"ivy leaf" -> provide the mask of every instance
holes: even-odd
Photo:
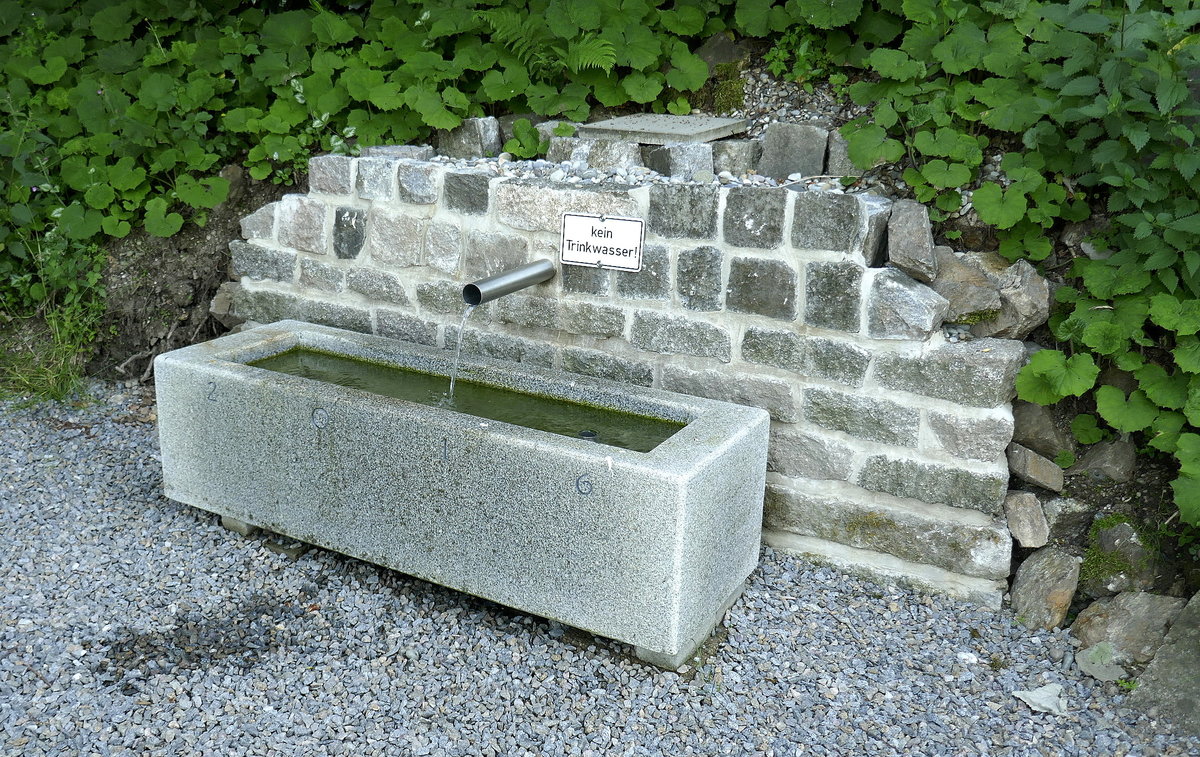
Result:
[[[108,182],[115,190],[125,192],[132,190],[142,184],[146,177],[146,171],[136,164],[133,158],[127,156],[121,158],[112,166],[108,170]]]
[[[824,29],[832,29],[846,25],[858,18],[862,11],[863,0],[799,0],[798,7],[801,15],[806,22],[817,28]]]
[[[1167,411],[1159,414],[1151,426],[1152,437],[1149,441],[1148,445],[1163,452],[1172,453],[1176,451],[1178,438],[1182,429],[1186,422],[1186,418],[1180,413]]]
[[[1150,318],[1158,325],[1171,330],[1182,336],[1190,336],[1200,331],[1200,300],[1190,299],[1181,302],[1177,297],[1167,294],[1158,294],[1151,297],[1149,313]]]
[[[279,13],[272,13],[267,16],[260,33],[266,47],[276,50],[288,50],[307,47],[313,38],[313,31],[308,12],[295,10]]]
[[[1177,340],[1177,346],[1172,351],[1176,366],[1186,372],[1195,374],[1200,373],[1200,339],[1193,337],[1183,337]]]
[[[36,65],[24,71],[24,75],[32,82],[39,85],[49,85],[61,79],[67,69],[67,62],[63,57],[49,57],[43,65]]]
[[[1183,407],[1188,397],[1188,378],[1184,373],[1168,374],[1163,366],[1156,364],[1148,364],[1134,372],[1139,382],[1139,388],[1144,391],[1147,397],[1161,407],[1173,409],[1179,409]]]
[[[1045,405],[1057,402],[1069,395],[1080,396],[1093,386],[1099,370],[1090,354],[1081,353],[1068,358],[1059,350],[1041,350],[1032,356],[1029,363],[1017,374],[1016,385],[1020,399]]]
[[[116,194],[110,184],[96,184],[90,187],[85,193],[84,198],[86,203],[93,208],[102,209],[107,208],[115,198]]]
[[[1114,386],[1105,385],[1096,389],[1095,395],[1097,410],[1103,419],[1111,426],[1119,431],[1126,432],[1138,431],[1149,427],[1160,412],[1158,408],[1141,390],[1135,390],[1126,397],[1123,391]]]
[[[622,81],[622,85],[632,101],[639,103],[649,103],[656,99],[663,87],[663,75],[656,73],[646,74],[636,71],[626,76]]]
[[[1069,468],[1075,464],[1077,460],[1075,454],[1068,450],[1062,450],[1054,457],[1054,462],[1060,467],[1064,469]]]
[[[1097,353],[1104,355],[1111,355],[1126,350],[1128,343],[1129,333],[1114,323],[1105,321],[1093,321],[1084,328],[1081,338],[1083,343]]]
[[[1079,414],[1072,420],[1071,427],[1072,432],[1075,438],[1079,443],[1087,445],[1096,443],[1102,440],[1106,433],[1098,426],[1097,419],[1092,414]]]
[[[860,168],[870,168],[881,162],[890,163],[900,160],[904,154],[904,147],[899,141],[889,138],[887,133],[882,127],[872,124],[860,128],[847,135],[848,156],[853,163]]]
[[[754,37],[762,37],[767,35],[769,31],[769,12],[772,4],[771,0],[737,0],[734,13],[734,20],[737,26],[748,35]]]
[[[671,60],[672,69],[667,73],[666,78],[667,85],[679,91],[691,91],[696,90],[703,86],[708,76],[708,65],[702,58],[687,50],[685,45],[681,49],[677,49]]]
[[[167,213],[168,206],[166,200],[161,197],[155,197],[147,202],[145,206],[146,214],[144,220],[144,226],[148,234],[161,237],[170,237],[179,231],[183,224],[183,219],[181,215],[175,212]]]
[[[225,178],[218,176],[205,178],[198,181],[189,174],[183,174],[177,179],[175,189],[177,195],[182,202],[194,208],[214,208],[228,197],[230,182]]]
[[[463,119],[446,108],[442,97],[437,91],[418,85],[414,85],[405,90],[404,97],[406,104],[420,115],[424,123],[433,128],[449,130],[459,126]]]
[[[971,23],[958,23],[944,39],[933,47],[932,54],[940,62],[947,73],[956,74],[963,73],[976,67],[981,63],[983,54],[987,47],[983,32]]]
[[[114,216],[108,215],[102,221],[102,229],[106,235],[116,238],[124,238],[131,232],[132,228],[129,222]]]
[[[938,12],[940,4],[937,0],[902,0],[901,7],[905,17],[918,24],[933,24],[939,19]]]
[[[934,186],[944,189],[949,189],[962,186],[969,182],[971,175],[970,170],[964,165],[960,163],[948,163],[940,159],[934,159],[922,166],[920,171],[927,181]]]
[[[914,60],[901,50],[882,48],[876,48],[867,59],[867,64],[881,76],[901,81],[922,78],[926,75],[926,67],[924,63]]]
[[[94,209],[86,209],[78,202],[74,202],[63,209],[58,215],[57,220],[58,227],[69,239],[78,240],[87,239],[96,235],[100,231],[103,217],[99,211]]]
[[[176,103],[176,80],[166,74],[155,72],[150,74],[143,80],[138,92],[138,99],[141,104],[153,110],[164,111],[171,109]]]
[[[1011,187],[1004,191],[998,183],[986,182],[974,191],[972,201],[980,217],[984,222],[1002,229],[1010,228],[1024,217],[1028,206],[1026,196],[1015,188]]]
[[[128,39],[132,30],[133,25],[130,19],[131,9],[131,3],[124,2],[109,5],[95,12],[91,19],[91,29],[96,38],[105,42],[115,42]]]
[[[346,43],[354,39],[357,35],[351,24],[341,17],[330,12],[319,12],[312,20],[312,29],[318,41],[325,45],[330,46]]]
[[[659,16],[659,22],[666,30],[682,37],[694,36],[702,31],[707,20],[705,13],[698,7],[685,5],[681,6],[677,4],[676,9],[660,11]]]
[[[1174,492],[1174,502],[1179,509],[1181,521],[1192,526],[1200,525],[1200,477],[1191,475],[1181,475],[1180,477],[1172,481],[1171,485]]]

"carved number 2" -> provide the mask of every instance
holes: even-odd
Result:
[[[206,398],[208,401],[213,402],[217,401],[215,395],[217,387],[214,381],[207,382],[207,386],[209,390]]]

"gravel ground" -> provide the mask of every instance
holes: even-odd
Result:
[[[1030,755],[1195,754],[1200,742],[1171,736],[1168,725],[1138,717],[1123,706],[1118,688],[1096,684],[1073,667],[1066,634],[1025,632],[1010,617],[867,582],[767,549],[744,595],[728,613],[724,639],[698,667],[677,675],[632,661],[626,647],[316,548],[295,561],[269,551],[263,538],[245,539],[222,530],[213,516],[162,497],[151,397],[139,390],[95,384],[92,404],[0,404],[0,557],[0,750],[5,754],[290,754],[421,755],[947,754]],[[1068,711],[1060,716],[1036,713],[1011,693],[1061,683]]]

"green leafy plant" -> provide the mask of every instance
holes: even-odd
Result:
[[[549,145],[549,140],[541,138],[539,133],[529,119],[517,119],[513,125],[514,137],[505,143],[504,150],[512,154],[516,157],[525,159],[532,158],[545,153]]]

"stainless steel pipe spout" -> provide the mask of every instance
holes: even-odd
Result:
[[[465,285],[463,289],[463,299],[466,304],[475,306],[548,280],[555,276],[555,268],[551,260],[539,260],[499,274]]]

